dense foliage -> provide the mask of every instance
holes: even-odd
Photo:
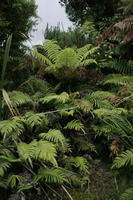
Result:
[[[111,1],[105,0],[76,0],[60,0],[60,4],[63,6],[65,6],[66,12],[68,15],[69,19],[73,22],[79,23],[82,24],[86,21],[84,20],[88,20],[89,18],[94,19],[95,22],[99,22],[105,18],[112,17],[115,13],[117,7],[120,2],[120,0],[109,0]]]
[[[0,87],[1,91],[0,102],[1,109],[0,118],[0,193],[4,200],[27,200],[42,199],[46,200],[53,199],[57,200],[64,199],[76,200],[81,198],[95,200],[123,200],[132,199],[133,189],[132,185],[133,145],[133,55],[128,53],[133,48],[132,41],[132,1],[124,4],[122,17],[113,18],[114,23],[108,26],[108,23],[104,22],[104,27],[107,27],[101,35],[96,29],[95,24],[91,21],[86,21],[83,26],[66,31],[60,31],[60,27],[51,28],[47,28],[45,32],[45,40],[43,45],[37,45],[25,52],[21,60],[18,61],[22,76],[20,80],[16,81],[14,85],[7,81],[7,77],[14,81],[16,74],[11,78],[8,68],[12,60],[12,46],[16,41],[18,52],[19,52],[23,39],[19,37],[19,44],[9,26],[4,32],[7,38],[2,38],[2,43],[3,55],[1,58],[1,66]],[[105,7],[101,16],[107,17],[105,10],[111,6],[114,11],[109,13],[112,17],[115,12],[114,4],[118,6],[118,1],[110,1],[109,5],[105,0],[102,5],[96,0],[96,5]],[[89,38],[84,37],[82,43],[77,43],[77,32],[79,37],[86,36]],[[26,2],[35,7],[34,1],[26,1],[22,0],[23,6]],[[78,12],[78,18],[82,20],[82,14]],[[92,4],[91,12],[96,15],[93,9],[95,9]],[[86,1],[88,6],[91,7],[91,1]],[[31,8],[31,15],[35,14]],[[12,18],[9,18],[13,25],[14,25]],[[0,5],[4,6],[4,1]],[[62,2],[67,3],[70,1],[63,1]],[[72,7],[68,4],[68,9]],[[86,12],[88,16],[91,13]],[[62,42],[65,37],[65,43]],[[84,16],[86,20],[89,18]]]
[[[53,40],[57,41],[59,45],[61,48],[70,47],[74,47],[74,46],[78,47],[78,48],[83,46],[88,43],[89,43],[89,38],[87,34],[85,34],[85,33],[80,27],[76,27],[72,28],[70,26],[67,31],[64,31],[63,28],[62,29],[59,23],[57,26],[53,27],[49,27],[48,23],[45,30],[44,37],[46,39]]]

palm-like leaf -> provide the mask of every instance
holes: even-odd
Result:
[[[56,43],[56,42],[50,40],[46,40],[44,44],[44,47],[40,50],[44,49],[44,55],[39,55],[41,54],[36,51],[33,51],[32,54],[35,58],[36,59],[44,66],[45,63],[45,71],[49,73],[51,73],[58,79],[67,78],[72,79],[74,75],[75,74],[72,74],[76,69],[80,67],[89,65],[93,63],[97,64],[96,59],[91,59],[90,55],[91,56],[96,52],[98,48],[97,47],[91,48],[93,46],[89,44],[77,50],[75,50],[72,48],[66,48],[62,50],[60,48]]]

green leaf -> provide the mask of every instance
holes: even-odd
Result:
[[[16,187],[19,183],[23,183],[24,181],[23,177],[18,175],[11,175],[8,179],[8,185],[12,188]]]
[[[64,129],[68,129],[72,130],[81,131],[85,134],[84,125],[79,121],[81,120],[73,120],[69,122],[68,122],[66,126],[65,125]]]
[[[60,130],[52,129],[50,129],[47,133],[43,133],[39,134],[39,138],[40,137],[43,139],[45,139],[54,143],[58,145],[60,145],[64,146],[64,144],[66,141],[65,137],[64,136],[61,132]]]
[[[9,59],[9,53],[12,39],[12,35],[11,34],[8,38],[7,43],[6,41],[6,46],[5,50],[4,59],[3,63],[1,76],[1,80],[4,81],[5,75],[6,70],[8,61]]]
[[[68,180],[66,176],[63,172],[62,170],[54,168],[40,168],[38,172],[37,176],[34,177],[34,179],[35,183],[39,181],[39,180],[43,180],[47,183],[53,184],[51,183],[62,185],[60,184],[67,183],[68,183]]]

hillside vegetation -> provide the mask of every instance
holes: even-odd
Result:
[[[92,1],[84,1],[85,9],[84,13],[75,9],[75,1],[59,1],[65,7],[70,19],[75,23],[75,28],[70,28],[66,31],[61,30],[59,25],[54,27],[47,26],[44,34],[45,38],[43,46],[39,44],[30,48],[24,45],[24,42],[30,38],[30,32],[31,28],[35,28],[37,17],[36,11],[37,7],[34,0],[12,0],[0,2],[0,26],[2,30],[0,34],[0,87],[1,91],[0,96],[0,195],[5,200],[32,200],[36,199],[41,200],[81,200],[133,200],[133,187],[132,183],[133,179],[132,171],[133,167],[133,53],[133,4],[132,0],[115,1],[100,3],[96,0],[96,7],[92,6]],[[101,6],[103,6],[104,12],[100,13]],[[107,15],[107,10],[111,8],[109,15]],[[19,23],[13,20],[19,18]],[[26,11],[27,15],[23,15]],[[96,22],[97,16],[99,20]],[[10,16],[6,14],[9,12]]]

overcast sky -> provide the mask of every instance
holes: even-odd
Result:
[[[63,7],[62,8],[58,2],[60,0],[36,0],[36,2],[38,6],[38,15],[41,19],[40,18],[39,23],[37,27],[37,31],[31,34],[34,36],[31,41],[32,45],[38,44],[42,44],[43,43],[44,33],[45,28],[47,23],[51,26],[56,26],[60,21],[61,25],[62,23],[64,28],[66,31],[68,27],[72,26],[72,23],[69,21],[65,12],[65,9]]]

